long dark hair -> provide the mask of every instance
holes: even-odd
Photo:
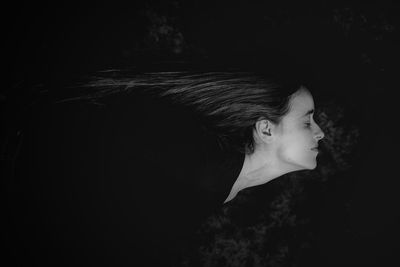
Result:
[[[92,90],[87,95],[61,100],[66,101],[81,99],[96,101],[116,93],[130,93],[141,92],[159,98],[165,99],[175,104],[188,108],[201,118],[207,129],[215,133],[221,143],[226,146],[230,146],[242,153],[250,154],[254,152],[255,146],[253,135],[253,130],[257,121],[261,119],[267,119],[274,123],[279,124],[283,116],[289,112],[290,108],[289,104],[291,96],[303,85],[298,79],[287,77],[283,79],[278,75],[272,75],[261,72],[240,71],[182,72],[150,72],[132,75],[125,72],[112,70],[101,72],[80,86]]]

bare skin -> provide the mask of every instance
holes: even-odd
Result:
[[[234,198],[240,191],[246,188],[263,184],[283,175],[290,172],[306,169],[314,169],[316,166],[316,157],[318,153],[316,149],[320,140],[324,138],[324,134],[313,118],[314,104],[313,98],[311,94],[306,88],[302,87],[293,95],[290,101],[290,111],[282,119],[280,123],[276,125],[265,119],[257,121],[253,134],[255,141],[255,151],[251,154],[246,154],[242,169],[229,194],[224,203],[228,202]]]

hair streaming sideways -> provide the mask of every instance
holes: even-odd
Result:
[[[223,72],[154,72],[135,75],[128,75],[118,72],[112,72],[111,78],[104,75],[98,76],[85,83],[82,87],[96,89],[87,95],[67,100],[84,99],[100,99],[116,93],[129,93],[142,92],[155,97],[166,99],[174,104],[187,107],[203,120],[209,130],[215,133],[223,145],[232,146],[241,152],[251,154],[254,150],[253,128],[257,120],[265,118],[274,123],[279,123],[281,118],[290,110],[289,101],[291,96],[303,85],[295,80],[289,82],[270,77],[261,73],[233,71],[225,71]]]

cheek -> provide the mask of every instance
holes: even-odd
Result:
[[[284,146],[282,147],[280,152],[281,156],[284,160],[290,161],[294,161],[304,156],[304,148],[298,144],[300,143],[298,142],[291,142],[293,143],[288,143]]]
[[[311,159],[313,155],[311,150],[311,146],[308,135],[306,133],[298,132],[295,134],[289,134],[283,139],[279,150],[279,154],[282,159],[286,161],[297,161],[308,160],[311,156]]]
[[[298,154],[300,154],[302,150],[301,147],[299,140],[297,140],[294,138],[286,138],[282,143],[279,149],[279,154],[281,158],[288,161],[293,160],[293,159],[298,157]]]

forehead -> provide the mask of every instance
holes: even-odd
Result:
[[[292,97],[290,101],[290,110],[288,114],[286,115],[299,118],[303,116],[308,111],[314,109],[314,102],[313,98],[311,94],[306,88],[303,87],[297,91]]]

